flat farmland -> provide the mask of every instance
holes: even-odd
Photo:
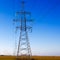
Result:
[[[31,57],[33,60],[60,60],[60,56],[33,56]],[[16,56],[0,56],[0,60],[16,60]],[[20,57],[19,57],[20,58]],[[19,59],[20,60],[20,59]]]
[[[15,60],[16,57],[14,56],[0,56],[0,60]]]
[[[60,56],[34,56],[31,58],[34,58],[36,60],[60,60]]]

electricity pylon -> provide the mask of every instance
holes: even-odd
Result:
[[[20,34],[18,43],[17,56],[17,57],[20,56],[24,56],[28,57],[28,60],[29,60],[32,54],[31,51],[31,49],[28,37],[28,32],[32,30],[32,27],[30,26],[29,25],[30,22],[32,22],[31,15],[31,13],[24,10],[24,6],[25,2],[23,0],[21,3],[21,11],[15,13],[19,16],[20,14],[20,18],[19,19],[15,19],[12,21],[17,22],[21,23],[20,24],[20,26],[16,26],[16,28],[20,30]],[[27,15],[30,16],[30,19],[27,18]],[[28,22],[29,22],[29,23],[28,24]]]

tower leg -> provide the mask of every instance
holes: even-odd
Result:
[[[20,32],[20,35],[18,45],[17,58],[18,60],[19,58],[19,57],[23,59],[31,60],[31,51],[30,44],[28,39],[28,35],[26,31],[22,32]]]

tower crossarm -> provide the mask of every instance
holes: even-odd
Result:
[[[22,11],[20,12],[16,12],[16,14],[24,14],[27,15],[25,14],[31,15],[31,13],[30,12]]]
[[[27,18],[26,22],[33,22],[33,19],[28,20]]]
[[[21,22],[21,20],[15,19],[13,19],[13,22]],[[33,19],[28,20],[27,18],[26,22],[33,22]],[[25,22],[24,19],[23,22]]]
[[[13,22],[21,22],[21,20],[15,19],[13,19]]]
[[[26,27],[26,31],[28,31],[32,32],[32,27],[30,26],[25,27],[17,26],[16,27],[16,32],[18,28],[19,29],[24,31]]]

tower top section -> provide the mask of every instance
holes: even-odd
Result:
[[[21,2],[21,10],[15,13],[19,16],[20,16],[19,19],[15,19],[12,21],[16,22],[19,22],[20,24],[20,26],[17,26],[16,29],[18,29],[19,27],[20,31],[32,31],[32,28],[31,23],[33,20],[31,18],[31,12],[25,11],[25,1],[23,0]],[[29,18],[28,19],[28,17],[29,17]]]
[[[25,6],[25,4],[24,0],[22,0],[21,3],[21,11],[23,11]]]

